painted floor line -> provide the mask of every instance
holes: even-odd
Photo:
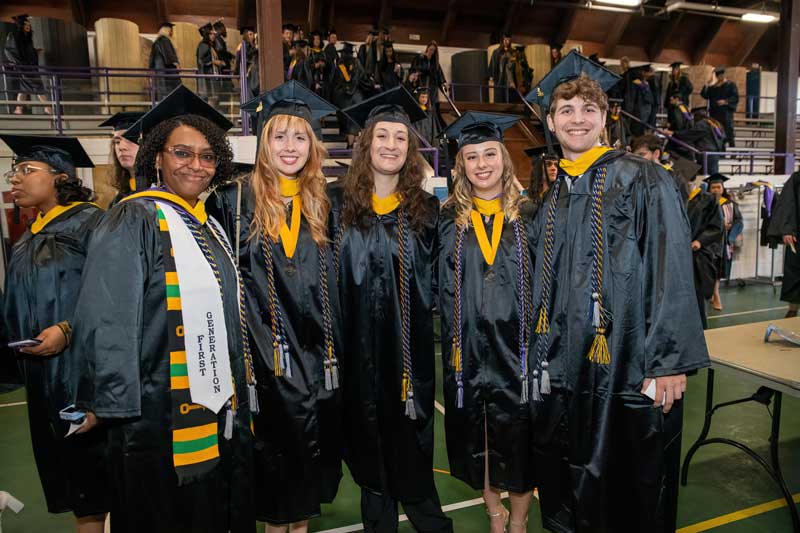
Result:
[[[28,403],[23,401],[24,402],[17,402],[2,404],[0,404],[0,408],[7,407],[11,407],[25,405]]]
[[[676,530],[676,533],[699,533],[734,522],[762,514],[773,510],[782,508],[787,506],[785,499],[781,498],[724,515]],[[795,503],[800,503],[800,493],[792,495]]]
[[[706,316],[708,320],[724,318],[745,315],[758,313],[788,309],[788,306],[780,306],[782,307],[777,307],[758,309],[747,311],[731,313],[719,315],[712,315]]]
[[[440,412],[440,413],[444,415],[445,413],[445,409],[443,405],[437,401],[434,402],[436,410]]]

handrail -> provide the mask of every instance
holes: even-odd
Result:
[[[451,107],[456,113],[458,117],[462,117],[462,114],[448,94],[448,92],[442,88],[441,88],[444,95],[446,99]]]
[[[679,145],[696,154],[700,154],[703,152],[683,141],[674,137],[674,136],[666,131],[645,122],[624,110],[620,110],[621,114],[658,133],[669,140]]]
[[[533,115],[537,117],[542,124],[545,125],[545,122],[541,116],[531,104],[525,98],[521,91],[517,88],[515,88],[517,93],[524,104]]]

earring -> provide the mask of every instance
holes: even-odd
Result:
[[[161,170],[162,169],[158,168],[156,169],[157,173],[157,180],[156,184],[158,188],[160,188],[162,183]]]

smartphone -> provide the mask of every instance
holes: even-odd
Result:
[[[68,421],[74,424],[82,424],[83,421],[86,415],[86,413],[77,409],[73,403],[72,405],[68,406],[60,411],[59,410],[59,415],[62,420]]]
[[[40,345],[43,341],[39,339],[25,339],[8,343],[7,347],[17,350],[24,348],[32,347]]]

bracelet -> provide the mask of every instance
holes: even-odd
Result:
[[[67,347],[71,343],[72,331],[72,327],[68,321],[63,321],[56,324],[56,325],[61,331],[65,338]]]

